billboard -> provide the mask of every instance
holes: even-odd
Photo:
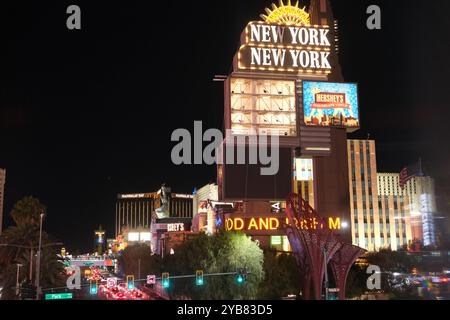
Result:
[[[296,105],[296,97],[295,93],[296,87],[295,81],[261,79],[231,78],[230,84],[231,129],[233,134],[238,135],[246,135],[259,134],[285,136],[297,136]]]
[[[306,125],[315,126],[329,126],[353,128],[359,128],[359,115],[358,92],[357,84],[343,83],[317,82],[309,82],[305,81],[303,84],[303,99],[304,121]]]

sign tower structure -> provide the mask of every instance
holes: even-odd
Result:
[[[323,217],[333,217],[350,226],[350,203],[347,152],[347,133],[359,129],[359,112],[357,84],[344,84],[339,62],[337,24],[334,19],[329,0],[311,0],[309,8],[301,7],[298,1],[294,3],[289,0],[275,4],[261,15],[262,20],[249,22],[241,35],[241,43],[234,57],[232,71],[225,80],[224,93],[224,119],[226,138],[223,147],[225,159],[228,151],[227,144],[231,140],[244,135],[241,145],[246,149],[247,164],[217,164],[218,173],[219,201],[242,201],[242,209],[240,214],[243,219],[270,214],[273,202],[286,202],[287,196],[293,192],[299,194]],[[256,146],[249,136],[260,135],[279,136],[279,171],[271,176],[261,176],[261,164],[249,164],[248,157],[250,150]],[[338,233],[343,240],[351,242],[350,228],[342,228]]]

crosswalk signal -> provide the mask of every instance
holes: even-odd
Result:
[[[196,285],[198,286],[202,286],[204,283],[204,274],[203,270],[197,270],[196,273]]]
[[[129,290],[133,290],[134,288],[134,275],[128,275],[126,279],[127,285],[127,289]]]
[[[97,281],[95,281],[91,280],[90,283],[90,294],[92,295],[96,295],[98,292],[98,285]]]
[[[169,272],[168,274],[167,272],[162,274],[162,286],[165,288],[169,288],[170,284],[169,277]]]

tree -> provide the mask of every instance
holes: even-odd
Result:
[[[30,256],[29,252],[23,252],[22,255],[16,258],[14,263],[7,265],[0,273],[0,282],[3,286],[2,299],[8,300],[17,298],[15,289],[17,272],[17,263],[22,265],[19,274],[19,285],[21,288],[20,292],[31,289],[26,289],[25,283],[31,283],[34,285],[34,279],[29,280],[30,266]],[[65,272],[63,263],[56,258],[56,250],[53,248],[42,248],[41,257],[40,286],[44,289],[48,289],[58,287],[64,287],[66,284],[67,276]],[[35,258],[33,258],[32,265],[33,271],[36,269]]]
[[[15,297],[16,266],[17,262],[23,265],[20,273],[19,282],[24,282],[29,274],[30,260],[30,255],[34,256],[38,250],[40,213],[45,210],[45,206],[39,202],[39,200],[32,197],[26,197],[15,204],[11,214],[16,224],[6,229],[0,237],[0,287],[3,287],[2,299],[10,299]],[[66,277],[63,264],[57,259],[57,251],[53,244],[57,241],[43,231],[42,236],[41,269],[41,279],[40,283],[43,288],[64,286]],[[36,258],[33,256],[32,267],[35,271]],[[27,279],[31,282],[34,279]]]
[[[358,265],[354,264],[351,268],[348,275],[346,285],[346,294],[347,298],[354,298],[359,297],[364,294],[367,290],[367,280],[370,275],[366,273],[367,268],[362,267]]]
[[[259,288],[258,298],[272,300],[279,299],[288,295],[289,294],[293,294],[297,295],[300,291],[300,276],[298,267],[294,256],[290,254],[282,253],[281,254],[273,251],[266,251],[264,254],[264,271],[265,277]]]
[[[166,257],[164,261],[165,270],[174,275],[195,274],[195,270],[202,269],[205,274],[235,272],[240,268],[247,268],[249,274],[244,284],[237,284],[234,275],[204,277],[204,286],[196,286],[193,278],[173,280],[169,292],[174,298],[185,298],[214,300],[237,299],[256,299],[259,285],[264,276],[263,265],[263,253],[257,244],[244,234],[240,233],[223,232],[212,236],[202,234],[195,238],[187,241],[175,249],[175,253]]]
[[[40,214],[46,211],[46,207],[37,199],[31,196],[29,196],[22,199],[15,204],[10,214],[16,225],[20,226],[26,224],[39,225],[40,221]]]
[[[0,244],[9,246],[0,246],[0,267],[8,265],[14,263],[15,260],[25,252],[30,252],[30,249],[24,247],[36,247],[38,243],[39,239],[39,229],[36,225],[28,224],[24,224],[16,226],[12,226],[4,230],[4,231],[0,237]],[[43,231],[43,242],[46,242],[47,236]]]
[[[119,263],[121,271],[124,275],[134,275],[136,280],[138,276],[139,266],[139,258],[140,260],[140,266],[141,278],[143,278],[147,275],[155,274],[160,274],[162,266],[161,258],[156,255],[152,255],[150,247],[147,245],[140,244],[136,245],[131,245],[126,247],[122,254],[119,258]]]
[[[415,263],[413,258],[408,255],[406,251],[393,251],[389,249],[384,249],[377,252],[369,252],[363,257],[367,264],[363,266],[354,265],[351,269],[348,277],[347,286],[347,297],[358,297],[368,291],[367,286],[367,280],[369,276],[366,272],[368,265],[375,265],[380,267],[381,271],[381,291],[382,291],[390,295],[390,299],[408,299],[412,298],[417,299],[417,293],[414,288],[410,285],[406,279],[400,276],[396,277],[393,273],[405,274],[403,273],[409,274]]]

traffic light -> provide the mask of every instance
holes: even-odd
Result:
[[[247,273],[246,269],[242,268],[238,270],[237,274],[236,281],[238,284],[242,284],[245,283],[247,277]]]
[[[134,275],[128,275],[126,279],[127,285],[127,289],[129,290],[133,290],[134,288]]]
[[[92,295],[96,295],[98,292],[98,285],[97,281],[92,281],[91,279],[90,284],[90,294]]]
[[[197,270],[196,273],[196,285],[198,286],[202,286],[204,283],[204,279],[203,279],[204,274],[203,270]]]
[[[168,274],[167,272],[162,274],[162,285],[164,288],[168,288],[170,285],[169,276],[169,272]]]

